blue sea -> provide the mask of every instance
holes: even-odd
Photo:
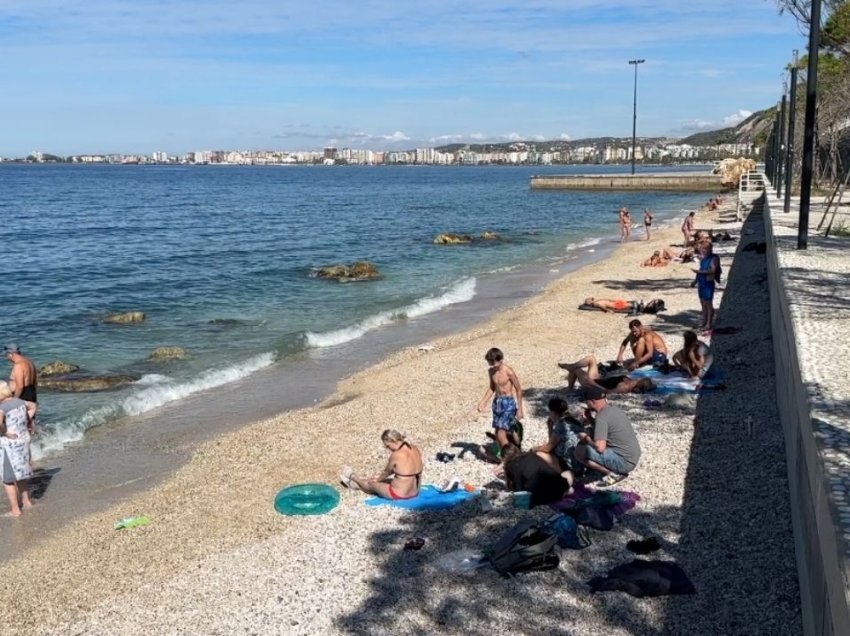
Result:
[[[6,281],[0,318],[0,339],[18,344],[40,365],[57,359],[75,363],[89,373],[129,373],[140,379],[120,390],[78,394],[40,392],[40,423],[44,430],[33,448],[36,457],[60,451],[66,444],[84,439],[87,430],[118,420],[167,411],[177,403],[261,373],[277,373],[276,385],[285,384],[286,371],[306,361],[344,359],[356,369],[357,342],[369,342],[369,352],[398,345],[460,326],[485,289],[510,288],[491,309],[529,296],[565,263],[602,256],[617,242],[617,207],[628,204],[639,224],[644,206],[654,209],[657,226],[704,202],[705,194],[556,192],[530,190],[532,174],[582,172],[576,167],[287,167],[0,165],[0,239],[4,248]],[[378,281],[340,284],[310,276],[317,266],[368,259],[382,272]],[[475,234],[493,230],[505,240],[462,246],[433,245],[434,236],[447,231]],[[148,362],[150,351],[159,346],[179,346],[189,351],[190,359],[163,363]],[[102,323],[106,313],[131,310],[144,311],[147,321],[130,327]],[[258,413],[264,397],[253,396]]]

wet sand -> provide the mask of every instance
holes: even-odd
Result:
[[[582,552],[566,552],[559,570],[505,581],[485,571],[472,578],[446,576],[434,565],[440,555],[459,548],[484,548],[524,513],[510,509],[485,514],[470,506],[443,513],[417,515],[393,508],[366,508],[359,493],[344,493],[338,509],[315,519],[277,516],[271,505],[275,493],[286,484],[313,481],[335,483],[341,464],[350,463],[360,472],[374,472],[386,459],[378,437],[384,428],[399,428],[424,450],[426,482],[440,483],[455,473],[476,486],[493,480],[490,466],[469,458],[442,465],[433,459],[436,452],[483,441],[490,417],[472,412],[485,387],[486,367],[482,354],[491,346],[501,346],[527,389],[526,427],[531,445],[543,441],[546,400],[563,388],[564,378],[556,363],[591,352],[611,359],[626,331],[627,316],[575,310],[584,297],[665,298],[668,314],[641,318],[658,327],[672,349],[678,348],[683,328],[697,325],[698,311],[689,264],[644,270],[636,265],[654,250],[681,239],[676,228],[620,247],[611,258],[566,275],[531,300],[465,332],[433,341],[431,351],[410,347],[341,382],[333,396],[318,406],[281,415],[204,443],[186,465],[155,488],[79,520],[2,566],[4,633],[123,634],[174,633],[490,633],[497,627],[523,633],[678,633],[668,623],[686,627],[698,620],[734,632],[732,618],[746,624],[747,612],[773,612],[762,633],[797,633],[794,561],[782,471],[761,475],[757,506],[766,503],[779,521],[770,523],[771,541],[729,546],[739,561],[718,555],[730,565],[716,566],[716,558],[699,560],[699,546],[690,553],[688,528],[699,522],[685,498],[692,481],[689,466],[695,415],[708,421],[717,416],[696,411],[653,412],[642,409],[643,395],[617,399],[633,418],[645,453],[640,466],[623,486],[643,495],[642,505],[611,533],[594,533],[594,545]],[[681,559],[703,595],[638,601],[617,593],[591,598],[582,582],[626,558],[625,541],[652,532],[666,546],[660,557]],[[758,577],[774,584],[750,591],[745,608],[723,606],[735,586],[728,583],[729,567],[745,574],[751,561],[765,564]],[[768,421],[756,428],[772,442],[758,446],[771,466],[782,452]],[[111,523],[129,514],[147,514],[153,525],[115,533]],[[422,552],[403,553],[400,546],[412,533],[427,537]],[[758,414],[765,404],[754,400],[747,408]],[[712,222],[702,213],[698,225]],[[724,252],[724,271],[732,264]],[[753,452],[745,442],[739,452]]]

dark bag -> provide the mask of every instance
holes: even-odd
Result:
[[[591,545],[591,540],[588,532],[585,527],[580,527],[574,518],[565,514],[558,513],[549,518],[546,523],[545,528],[557,536],[557,545],[562,548],[575,549],[582,549]]]
[[[554,550],[557,542],[557,536],[545,530],[541,524],[531,519],[527,519],[520,522],[503,535],[487,552],[487,557],[494,569],[502,575],[510,575],[523,572],[546,570],[557,568],[559,559]]]
[[[643,312],[649,314],[657,314],[662,311],[666,310],[665,303],[662,299],[656,299],[648,302],[643,305]]]
[[[714,274],[714,278],[716,283],[722,283],[722,270],[721,263],[720,259],[718,255],[714,255],[715,270]]]

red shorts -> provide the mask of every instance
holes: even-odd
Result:
[[[412,495],[408,496],[401,496],[397,493],[393,489],[392,485],[389,485],[388,489],[390,497],[394,500],[403,500],[412,499],[418,496],[418,492]]]

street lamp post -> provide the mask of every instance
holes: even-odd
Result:
[[[645,59],[636,59],[628,61],[629,64],[635,66],[634,85],[633,119],[632,157],[631,166],[631,174],[635,175],[635,166],[636,134],[636,122],[637,114],[636,116],[637,93],[637,77],[638,65],[644,63]]]
[[[811,4],[806,97],[806,104],[804,122],[804,133],[800,190],[797,249],[802,250],[807,249],[811,191],[813,174],[814,140],[814,134],[816,114],[818,57],[820,38],[820,24],[821,0],[812,0]]]

